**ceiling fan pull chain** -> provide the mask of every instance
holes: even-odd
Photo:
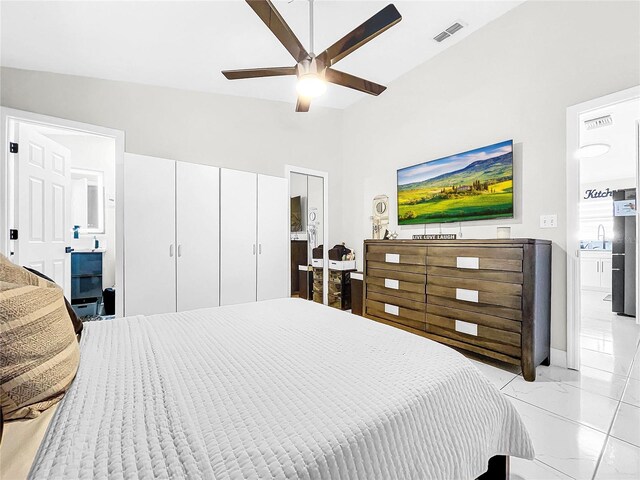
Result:
[[[313,57],[314,53],[314,0],[309,0],[309,27],[310,35],[309,44],[310,50],[309,52]]]

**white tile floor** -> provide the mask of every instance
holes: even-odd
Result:
[[[610,313],[611,303],[603,301],[605,294],[597,292],[584,292],[581,337],[582,368],[579,372],[552,366],[538,368],[536,382],[527,382],[519,375],[477,362],[478,366],[514,404],[529,429],[536,451],[536,459],[532,461],[511,458],[511,479],[518,480],[576,479],[583,480],[640,479],[640,327],[633,318],[621,317]]]

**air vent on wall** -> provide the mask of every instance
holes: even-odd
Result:
[[[461,30],[465,26],[461,22],[457,22],[452,25],[434,37],[434,41],[441,42]]]
[[[610,115],[603,116],[583,121],[587,130],[591,130],[611,125],[613,124],[613,120]]]

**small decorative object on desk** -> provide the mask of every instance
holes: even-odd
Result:
[[[398,233],[396,232],[391,232],[387,229],[385,232],[384,239],[387,240],[394,240],[398,237]]]
[[[507,239],[511,238],[511,231],[510,227],[497,227],[497,238],[500,239]]]
[[[414,240],[454,240],[457,238],[457,234],[419,234],[417,235],[413,235],[412,238]]]

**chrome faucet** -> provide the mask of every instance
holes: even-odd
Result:
[[[600,232],[602,231],[602,248],[605,249],[606,247],[606,237],[605,228],[603,224],[599,224],[598,227],[597,240],[600,240],[601,234]]]

